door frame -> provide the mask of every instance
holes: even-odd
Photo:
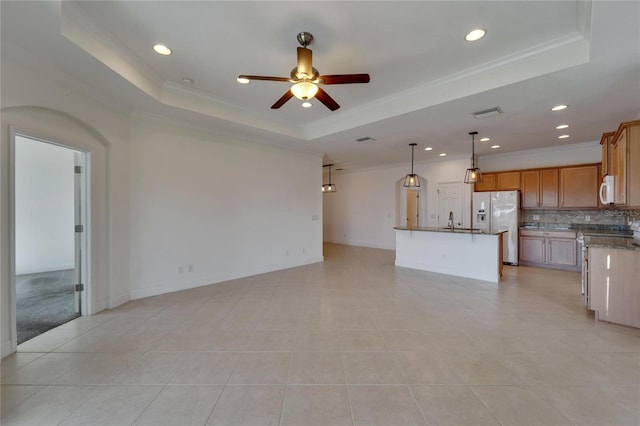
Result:
[[[8,154],[9,170],[9,207],[8,211],[9,233],[9,261],[8,265],[11,326],[11,353],[16,352],[17,348],[16,295],[16,268],[15,249],[16,245],[15,226],[15,198],[16,192],[15,183],[16,135],[37,141],[70,149],[80,153],[84,158],[85,169],[80,178],[80,191],[82,195],[79,207],[85,230],[79,238],[80,248],[86,255],[82,257],[80,266],[84,289],[80,297],[81,310],[80,315],[84,316],[92,312],[91,299],[92,288],[91,281],[91,261],[92,257],[91,248],[91,195],[90,191],[91,161],[91,154],[87,151],[42,135],[38,135],[32,132],[19,130],[9,124],[9,150]]]

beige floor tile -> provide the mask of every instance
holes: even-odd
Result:
[[[42,388],[42,386],[36,385],[1,385],[0,390],[1,412],[3,416],[11,411],[17,405],[22,402]]]
[[[423,351],[433,349],[433,345],[431,345],[427,337],[422,332],[414,330],[381,330],[379,332],[385,343],[387,351]]]
[[[22,353],[16,352],[2,359],[0,367],[1,371],[1,376],[4,377],[14,373],[18,369],[31,362],[45,355],[44,353]]]
[[[349,392],[355,425],[376,425],[385,426],[392,425],[396,426],[407,425],[424,425],[426,424],[414,399],[408,387],[404,386],[349,386]]]
[[[534,392],[540,396],[548,403],[572,422],[579,425],[589,425],[596,426],[603,425],[632,426],[640,424],[640,418],[637,411],[640,404],[640,393],[638,388],[595,386],[542,386],[533,388]],[[629,410],[628,401],[635,400],[636,410]],[[630,398],[621,399],[620,396],[625,393],[629,394]]]
[[[349,402],[349,398],[346,386],[302,386],[288,385],[286,391],[281,422],[281,426],[295,426],[299,425],[318,426],[349,426],[353,424]]]
[[[134,361],[131,365],[113,378],[112,384],[167,384],[176,372],[189,358],[190,354],[186,352],[147,352]]]
[[[65,385],[72,385],[109,384],[116,375],[133,365],[139,355],[135,354],[113,354],[94,353],[87,354],[85,358],[74,364],[63,374],[54,380],[54,384]]]
[[[61,329],[55,328],[37,336],[17,346],[18,352],[49,352],[70,341],[77,337],[80,333],[74,330],[68,329]]]
[[[476,353],[460,353],[458,354],[451,354],[448,358],[449,364],[460,377],[468,384],[505,385],[519,385],[524,383],[520,379],[504,366],[490,354]]]
[[[81,425],[94,426],[129,425],[133,423],[148,405],[162,390],[162,386],[102,386],[95,389],[80,407],[75,411],[61,424],[62,426]]]
[[[410,351],[408,352],[392,352],[391,356],[396,366],[400,376],[401,383],[408,384],[455,384],[463,383],[462,379],[453,369],[448,363],[446,355],[435,352],[424,352]]]
[[[341,351],[382,351],[387,349],[385,343],[379,332],[375,330],[338,330],[337,333]]]
[[[241,354],[229,381],[230,384],[285,384],[286,382],[290,364],[291,352],[246,352]]]
[[[255,425],[274,426],[279,424],[285,390],[285,386],[261,385],[227,385],[221,395],[212,415],[207,424],[214,425],[236,426]]]
[[[552,425],[556,426],[565,425],[570,425],[571,422],[527,387],[521,386],[472,386],[473,391],[488,408],[503,426],[547,426]]]
[[[345,376],[341,356],[339,352],[297,352],[293,354],[287,384],[345,384]]]
[[[235,367],[240,356],[239,353],[231,352],[195,352],[190,355],[188,360],[178,369],[170,381],[171,384],[226,384],[228,381]]]
[[[219,397],[223,390],[223,386],[217,385],[169,385],[164,388],[136,421],[135,426],[158,426],[163,425],[176,426],[204,425],[208,420]]]
[[[15,426],[56,425],[61,422],[81,405],[91,394],[94,388],[81,386],[45,386],[27,399],[22,403],[16,406],[8,412],[2,412],[1,424],[4,426]]]
[[[421,386],[412,386],[411,390],[429,426],[452,425],[463,426],[500,425],[490,413],[484,405],[466,385],[423,385]]]
[[[257,330],[250,333],[247,339],[245,349],[249,351],[288,351],[292,349],[295,334],[295,330]]]
[[[293,350],[296,351],[339,351],[340,347],[338,340],[337,333],[332,330],[314,330],[298,329],[296,332]]]
[[[210,331],[202,340],[199,350],[204,351],[241,351],[246,349],[248,340],[252,333],[251,331],[230,331],[216,330],[214,331]]]
[[[397,384],[401,383],[401,375],[395,363],[393,354],[388,352],[343,352],[342,356],[346,378],[348,384]]]
[[[51,383],[80,362],[90,356],[90,354],[62,353],[49,353],[25,365],[14,372],[2,378],[2,384],[46,385]]]

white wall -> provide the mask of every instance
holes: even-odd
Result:
[[[130,195],[131,215],[131,298],[138,298],[259,273],[322,261],[321,156],[266,146],[241,140],[234,136],[213,134],[148,117],[138,116],[132,119],[130,161],[131,191]]]
[[[598,141],[576,144],[567,144],[554,147],[535,149],[531,150],[483,156],[479,157],[478,161],[478,165],[483,172],[514,170],[533,168],[551,167],[567,165],[584,164],[601,162],[602,158],[601,148]]]
[[[16,189],[15,208],[15,222],[16,248],[15,255],[16,275],[49,271],[72,269],[74,265],[74,150],[18,136],[15,142],[15,185]]]

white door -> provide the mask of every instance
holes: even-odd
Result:
[[[452,215],[455,228],[456,227],[462,227],[463,217],[462,182],[456,182],[452,183],[438,183],[437,187],[438,201],[438,227],[446,227],[448,223],[450,215]]]
[[[406,202],[407,218],[407,228],[417,228],[419,225],[419,216],[420,198],[420,194],[418,190],[406,190],[407,198]]]

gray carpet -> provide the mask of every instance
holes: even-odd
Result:
[[[16,304],[17,340],[19,344],[75,318],[80,316],[74,312],[74,269],[21,275],[16,276]]]

